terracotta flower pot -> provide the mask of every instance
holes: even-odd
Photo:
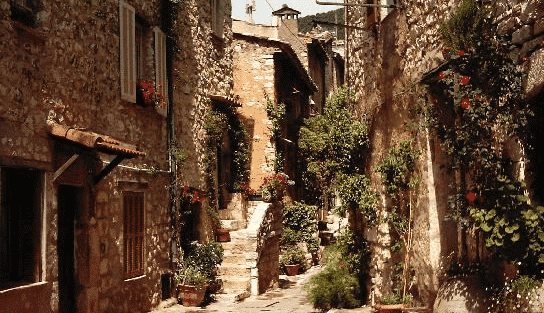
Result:
[[[177,288],[178,297],[178,301],[182,302],[183,306],[193,307],[198,306],[202,303],[206,290],[206,286],[201,286],[199,287],[191,285],[178,285]]]
[[[216,230],[216,241],[221,242],[228,242],[231,240],[230,235],[230,231],[228,230],[223,229],[220,229]]]
[[[377,304],[375,307],[378,313],[402,313],[403,310],[405,306],[404,304],[386,304],[388,305],[382,304]]]
[[[295,264],[291,265],[285,265],[288,277],[289,276],[293,276],[297,275],[300,267],[300,264]]]

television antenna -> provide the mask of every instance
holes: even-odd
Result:
[[[248,15],[247,21],[251,23],[254,23],[253,17],[253,13],[256,9],[255,2],[254,0],[248,1],[246,0],[246,11],[247,17]]]

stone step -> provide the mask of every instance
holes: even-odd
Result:
[[[222,263],[221,266],[226,266],[231,264],[238,265],[242,265],[246,263],[246,257],[244,253],[232,253],[227,250],[225,250]]]
[[[250,273],[250,268],[249,268],[244,264],[241,265],[237,264],[224,264],[218,268],[218,275],[222,276],[223,280],[227,279],[230,277],[238,277],[236,276],[245,277],[249,277]]]
[[[231,230],[231,232],[234,231],[238,230],[242,227],[242,223],[240,221],[236,220],[222,220],[224,219],[220,220],[221,224],[221,228]]]
[[[224,277],[223,279],[223,286],[221,292],[227,294],[237,294],[241,293],[250,289],[250,278],[248,277],[234,277],[230,276],[227,281]]]
[[[256,248],[256,242],[253,246],[249,241],[236,240],[232,241],[232,240],[229,242],[222,242],[222,245],[225,251],[229,251],[234,254],[239,253],[244,253],[251,250]]]

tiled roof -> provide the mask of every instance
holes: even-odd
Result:
[[[122,155],[129,157],[146,156],[145,152],[139,150],[134,146],[127,143],[124,143],[106,135],[99,134],[86,130],[73,128],[68,126],[52,123],[49,127],[50,134],[56,137],[65,139],[73,143],[79,144],[91,149],[97,149],[98,151],[111,154]]]

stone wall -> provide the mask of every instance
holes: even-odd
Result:
[[[412,264],[415,268],[414,284],[416,288],[412,290],[423,303],[429,305],[434,301],[438,286],[437,275],[441,260],[457,249],[457,233],[455,223],[446,222],[448,184],[452,179],[444,168],[446,160],[438,142],[423,129],[415,133],[408,127],[406,121],[413,117],[411,110],[420,98],[415,89],[424,74],[444,61],[444,48],[439,31],[440,25],[455,9],[461,1],[440,1],[414,0],[402,2],[402,7],[394,9],[386,16],[380,16],[379,24],[367,24],[367,8],[351,7],[347,9],[348,23],[365,29],[348,29],[347,50],[347,85],[357,94],[356,111],[359,117],[369,123],[372,147],[367,164],[367,171],[376,189],[384,193],[378,174],[373,171],[386,152],[401,140],[416,136],[415,147],[422,153],[415,174],[423,179],[415,200],[414,231],[414,245],[412,255]],[[527,96],[538,94],[543,85],[542,64],[543,7],[540,1],[497,1],[497,14],[500,34],[512,34],[512,43],[518,47],[512,53],[518,53],[518,63],[528,73]],[[389,268],[393,257],[389,251],[390,239],[388,235],[381,235],[382,231],[389,232],[383,224],[371,238],[373,245],[373,263],[371,286],[376,297],[390,292],[392,286]],[[383,213],[388,204],[384,195],[380,208]]]
[[[275,152],[273,144],[270,140],[270,131],[271,123],[266,112],[266,94],[273,102],[276,97],[275,81],[276,83],[274,56],[280,49],[272,42],[252,37],[235,34],[233,45],[234,49],[234,93],[240,96],[240,101],[244,105],[237,110],[254,124],[251,160],[250,188],[257,190],[263,182],[265,177],[273,171],[271,162],[275,157]]]
[[[83,214],[78,220],[76,242],[78,291],[76,296],[79,312],[147,312],[165,296],[161,289],[161,275],[171,273],[171,240],[170,197],[167,186],[171,184],[167,142],[167,119],[153,108],[139,106],[121,99],[119,65],[119,1],[84,1],[41,0],[35,11],[36,24],[32,27],[13,20],[10,1],[0,1],[0,51],[3,56],[0,61],[0,93],[3,97],[0,113],[0,166],[35,168],[41,170],[44,178],[43,229],[44,245],[38,257],[43,269],[39,283],[0,291],[0,297],[12,303],[3,302],[1,310],[43,312],[59,310],[58,258],[57,244],[59,200],[57,196],[59,185],[76,185],[84,190]],[[209,93],[232,96],[232,37],[230,17],[231,8],[230,1],[223,1],[224,37],[212,35],[210,2],[185,1],[177,12],[176,18],[182,31],[178,32],[172,56],[171,99],[177,148],[184,152],[188,160],[178,171],[183,184],[205,189],[202,157],[205,137],[203,126],[209,105]],[[110,154],[97,154],[74,145],[74,150],[83,156],[57,180],[53,182],[53,174],[71,154],[72,144],[53,139],[48,133],[48,121],[109,136],[135,146],[147,156],[125,160],[96,185],[89,183],[89,173],[95,174],[114,159]],[[122,191],[136,189],[145,192],[144,275],[130,279],[123,276],[123,218]],[[149,28],[164,25],[160,14],[161,0],[126,0],[134,8],[138,17]],[[148,42],[144,68],[148,77],[154,77],[152,32],[147,31]],[[209,227],[204,226],[203,233],[210,234]],[[32,290],[35,300],[27,295]]]

